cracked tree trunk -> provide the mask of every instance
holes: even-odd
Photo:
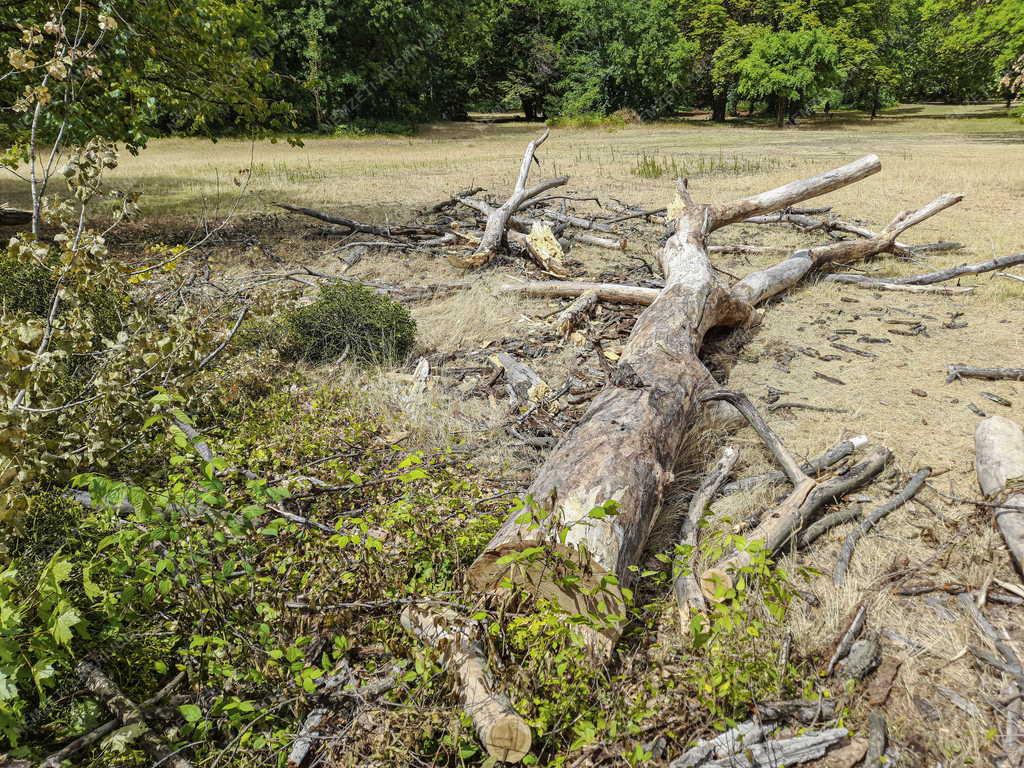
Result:
[[[506,579],[577,614],[605,617],[585,639],[596,657],[607,657],[619,635],[624,604],[621,589],[632,582],[631,566],[638,562],[656,518],[684,437],[695,416],[700,393],[712,379],[698,356],[706,333],[717,326],[737,326],[745,323],[755,305],[793,286],[814,268],[826,262],[856,260],[893,249],[897,233],[960,200],[948,195],[918,211],[902,215],[875,238],[838,243],[798,252],[779,264],[748,276],[731,287],[722,283],[709,261],[707,236],[719,228],[836,190],[881,170],[879,159],[871,154],[845,166],[747,198],[718,206],[695,203],[683,186],[684,209],[674,223],[674,231],[659,254],[665,285],[647,309],[639,316],[608,386],[595,398],[579,425],[552,450],[527,492],[536,514],[512,513],[467,572],[471,586],[482,591],[498,591]],[[571,579],[536,554],[538,547],[546,554],[574,560],[580,567]],[[592,509],[610,500],[617,502],[616,515],[590,515]]]
[[[491,208],[487,213],[487,220],[484,232],[474,253],[466,257],[450,256],[449,260],[455,265],[464,268],[474,268],[486,265],[501,249],[505,242],[510,220],[517,211],[532,199],[550,189],[567,184],[568,177],[563,176],[545,180],[530,188],[526,187],[532,164],[536,161],[535,157],[536,151],[548,138],[550,132],[547,128],[542,135],[529,143],[523,157],[519,173],[512,195],[499,208]]]

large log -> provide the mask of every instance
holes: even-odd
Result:
[[[1024,506],[1024,430],[1015,422],[1000,416],[992,416],[981,421],[977,426],[975,435],[976,453],[976,472],[981,489],[986,497],[1000,499],[1001,506],[994,509],[997,525],[1008,547],[1019,574],[1024,575],[1024,511],[1020,511]]]
[[[752,307],[798,283],[812,269],[824,263],[853,261],[892,250],[899,233],[958,201],[960,196],[945,196],[917,211],[904,213],[875,238],[837,243],[802,251],[771,268],[751,274],[731,287],[724,285],[709,261],[706,242],[708,234],[727,225],[836,190],[881,170],[879,159],[872,154],[840,168],[721,206],[695,203],[684,186],[680,193],[684,203],[671,235],[659,254],[665,285],[651,304],[638,318],[608,386],[592,402],[580,424],[553,449],[526,493],[534,506],[533,515],[517,511],[508,518],[468,570],[469,583],[480,591],[492,591],[510,583],[553,600],[572,613],[609,617],[586,639],[597,656],[606,656],[620,633],[624,602],[620,588],[633,582],[631,566],[637,563],[655,521],[683,439],[693,420],[700,392],[712,379],[698,356],[705,334],[714,327],[743,325],[751,315]],[[592,515],[591,510],[612,499],[618,505],[615,515]],[[563,568],[551,568],[551,558],[562,561]]]
[[[495,690],[479,637],[479,627],[448,609],[429,611],[410,606],[401,613],[401,622],[406,631],[424,643],[441,651],[446,668],[454,672],[465,711],[470,715],[480,740],[490,755],[497,760],[513,763],[518,762],[528,753],[532,742],[532,736],[529,726],[513,709],[505,696]]]
[[[5,204],[0,203],[0,226],[22,226],[31,223],[32,219],[31,212],[11,208]]]

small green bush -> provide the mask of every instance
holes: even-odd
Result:
[[[4,249],[0,254],[0,312],[11,315],[25,313],[35,316],[44,316],[48,314],[56,281],[49,266],[33,261],[26,260]]]
[[[50,312],[57,281],[53,260],[46,263],[25,258],[23,254],[9,249],[0,251],[0,313],[12,316],[22,314],[46,318]],[[127,308],[128,299],[103,288],[89,288],[82,286],[74,286],[79,300],[92,313],[93,325],[97,338],[113,338],[121,328],[121,312]]]
[[[286,338],[282,354],[315,364],[343,357],[370,364],[383,364],[399,362],[409,354],[415,340],[416,324],[406,309],[396,302],[364,286],[353,283],[340,283],[323,287],[317,301],[288,313],[284,322]]]

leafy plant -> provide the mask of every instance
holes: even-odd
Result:
[[[399,362],[409,354],[415,340],[416,323],[402,305],[359,284],[343,282],[323,287],[318,298],[310,304],[291,311],[284,319],[285,337],[282,350],[287,356],[316,363],[348,357],[363,363],[382,364]]]

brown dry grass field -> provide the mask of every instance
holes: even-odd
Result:
[[[820,600],[820,608],[797,600],[788,620],[796,648],[813,649],[830,641],[850,607],[866,597],[873,628],[886,630],[885,653],[905,660],[885,709],[896,740],[920,748],[930,764],[966,765],[982,760],[1004,723],[992,707],[1001,694],[999,678],[973,661],[965,646],[985,644],[954,597],[940,592],[914,597],[895,597],[887,587],[892,570],[919,568],[914,581],[948,582],[997,591],[999,582],[1020,585],[988,511],[962,501],[979,498],[973,467],[973,432],[979,418],[967,405],[1024,422],[1024,382],[944,382],[947,364],[1024,366],[1024,283],[988,274],[960,281],[976,291],[960,296],[883,293],[813,280],[765,307],[744,348],[726,362],[729,386],[748,394],[796,454],[813,456],[844,437],[862,433],[893,450],[895,466],[905,475],[925,465],[935,470],[927,491],[889,517],[858,546],[845,588],[831,587],[830,571],[848,526],[831,532],[798,561],[823,573],[803,586]],[[695,198],[714,202],[751,194],[876,152],[882,160],[883,172],[821,199],[844,217],[880,229],[898,213],[949,191],[965,194],[963,202],[908,232],[908,242],[958,241],[964,249],[923,255],[913,264],[888,258],[860,266],[873,275],[909,274],[1024,251],[1024,127],[992,106],[910,105],[888,111],[874,122],[842,116],[779,131],[754,125],[715,126],[689,120],[606,129],[555,129],[540,154],[543,175],[568,174],[570,193],[658,208],[672,199],[674,172],[688,173]],[[128,239],[185,237],[197,220],[215,221],[230,211],[249,224],[250,238],[216,248],[214,263],[228,270],[265,269],[272,261],[337,270],[329,239],[303,237],[315,224],[275,210],[273,201],[309,206],[376,223],[402,221],[459,190],[479,186],[500,197],[511,186],[525,143],[538,132],[538,125],[476,123],[424,127],[415,137],[312,138],[301,148],[236,140],[158,139],[137,158],[125,158],[110,183],[142,193],[141,204],[151,215],[128,231]],[[467,275],[435,255],[374,251],[348,272],[348,276],[401,284],[472,281],[471,288],[414,306],[421,354],[480,352],[488,343],[529,336],[547,327],[560,301],[511,299],[496,286],[525,275],[525,264],[509,259]],[[482,463],[511,487],[525,487],[543,453],[511,444],[500,426],[507,415],[500,405],[436,384],[423,393],[410,392],[409,377],[416,355],[407,369],[367,374],[342,366],[315,375],[364,390],[366,402],[424,444],[457,437],[480,446]],[[658,241],[636,237],[626,255],[582,247],[573,251],[575,277],[589,279],[621,274],[627,255],[653,260]],[[727,228],[714,241],[803,247],[818,240],[785,227],[744,225]],[[742,450],[738,475],[762,471],[771,461],[750,429],[728,437]],[[1024,654],[1024,611],[1018,606],[990,603],[985,609],[994,622],[1010,631]],[[569,345],[531,363],[556,388],[577,352]],[[732,496],[711,511],[741,517],[771,499]],[[716,257],[721,269],[738,276],[779,257]],[[768,388],[783,391],[782,398],[833,410],[766,410]],[[872,358],[838,352],[830,344],[863,336],[889,341],[862,346]],[[901,483],[890,475],[864,493],[866,511]],[[643,178],[635,171],[644,158],[666,167],[661,178]],[[695,466],[712,457],[720,435],[699,442]],[[657,527],[653,549],[669,547],[673,521]],[[252,166],[247,196],[239,200],[233,179]],[[693,468],[679,474],[680,498],[698,481]],[[838,385],[813,377],[816,370],[844,383]],[[1006,399],[1008,407],[985,398],[985,391]],[[670,504],[664,516],[677,518],[683,510]]]

